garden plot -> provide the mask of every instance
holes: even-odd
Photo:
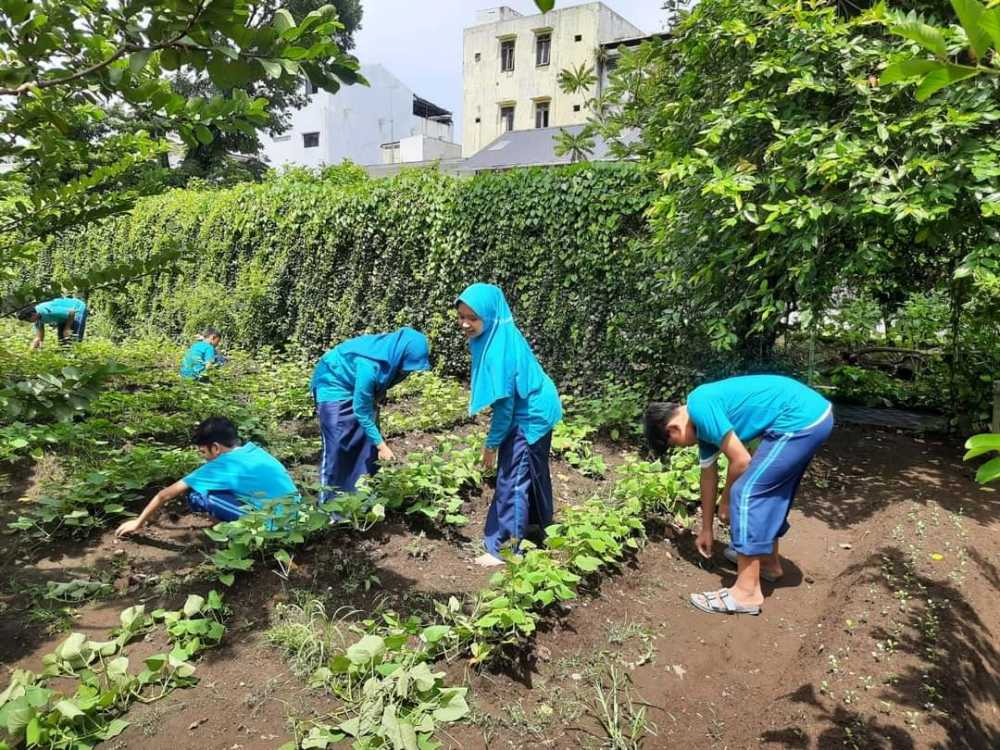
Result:
[[[720,572],[704,569],[674,525],[684,523],[698,472],[687,455],[669,469],[640,462],[623,438],[628,419],[600,425],[595,413],[627,415],[627,395],[613,394],[604,404],[570,402],[567,424],[556,437],[553,477],[560,513],[547,550],[533,550],[497,574],[471,565],[491,491],[474,462],[485,423],[467,420],[460,386],[438,378],[413,379],[382,413],[402,461],[382,474],[363,503],[345,508],[352,522],[332,529],[306,514],[292,532],[269,536],[254,521],[218,527],[184,513],[164,517],[142,538],[116,543],[110,534],[121,505],[134,510],[178,469],[156,453],[187,461],[182,442],[194,420],[213,412],[233,414],[243,430],[282,456],[308,488],[318,451],[302,365],[237,361],[219,381],[188,394],[173,380],[173,359],[156,346],[122,350],[139,374],[119,375],[111,395],[90,401],[76,426],[95,441],[64,451],[50,442],[64,427],[6,428],[11,483],[3,501],[20,533],[5,539],[1,660],[10,667],[35,668],[74,631],[104,633],[127,606],[179,608],[190,595],[219,590],[226,608],[224,641],[194,662],[198,684],[184,684],[156,702],[126,705],[120,719],[129,723],[106,746],[252,748],[349,746],[353,737],[367,747],[443,744],[448,747],[630,746],[744,746],[762,737],[778,746],[808,747],[811,740],[875,738],[862,748],[905,734],[917,748],[945,736],[948,715],[982,706],[995,682],[997,611],[968,609],[996,572],[995,499],[973,486],[945,449],[894,435],[845,431],[835,437],[805,485],[786,553],[793,565],[788,584],[771,593],[761,619],[735,621],[698,614],[682,601],[687,592],[719,586]],[[864,562],[897,544],[891,530],[904,521],[917,529],[921,514],[934,514],[937,532],[899,536],[934,541],[943,560],[920,559],[921,547],[899,547],[898,563],[927,567],[921,576],[961,574],[950,595],[970,625],[963,658],[986,675],[951,692],[918,648],[894,647],[893,675],[924,668],[936,681],[937,695],[903,680],[880,682],[877,670],[858,674],[852,660],[877,646],[887,619],[905,623],[892,642],[909,645],[935,630],[914,630],[892,607],[922,608],[929,578],[890,573],[905,584],[882,596],[869,587],[856,603]],[[86,508],[87,519],[72,524],[32,513],[44,498],[66,511]],[[739,690],[779,708],[767,717],[735,703]],[[855,447],[866,443],[900,462],[858,462]],[[997,724],[983,711],[968,740],[991,738]],[[835,678],[828,677],[830,652],[839,653]],[[137,473],[135,451],[153,458]],[[977,508],[965,518],[954,513],[959,504]],[[847,626],[844,602],[858,604]],[[808,703],[800,701],[805,684],[815,690]],[[78,357],[103,354],[98,343]]]

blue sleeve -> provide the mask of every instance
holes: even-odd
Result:
[[[215,491],[233,491],[234,488],[230,470],[226,462],[217,460],[207,461],[186,476],[182,480],[193,490],[201,494],[205,494]]]
[[[356,366],[356,376],[352,404],[355,417],[373,444],[379,445],[384,441],[375,421],[375,400],[377,388],[377,381],[378,367],[374,363],[358,358]]]
[[[717,462],[720,451],[719,447],[700,440],[698,441],[699,461],[699,465],[703,468],[713,465]]]
[[[498,448],[510,431],[513,423],[514,407],[514,397],[507,397],[498,400],[492,404],[492,414],[490,426],[486,441],[486,447],[492,449]]]
[[[689,398],[687,403],[688,415],[695,427],[699,441],[712,446],[717,453],[726,434],[733,431],[734,427],[718,399],[707,397],[695,390]]]

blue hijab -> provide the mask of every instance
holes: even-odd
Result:
[[[428,341],[424,334],[410,327],[404,327],[390,333],[363,335],[344,342],[334,348],[327,356],[335,359],[340,358],[350,363],[358,357],[375,362],[379,365],[379,373],[377,379],[378,389],[383,392],[397,383],[409,372],[430,370]]]
[[[527,341],[515,324],[509,307],[502,291],[494,285],[478,283],[467,287],[456,301],[466,303],[483,323],[482,333],[469,341],[472,359],[470,414],[474,414],[501,399],[513,396],[526,399],[531,395],[540,393],[550,381],[535,357]]]

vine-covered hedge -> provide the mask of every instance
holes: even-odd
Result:
[[[113,290],[93,291],[89,302],[108,333],[123,335],[153,328],[190,335],[208,323],[220,327],[228,340],[246,348],[298,344],[314,354],[358,332],[412,325],[427,332],[449,371],[461,373],[468,368],[468,355],[454,321],[453,301],[465,285],[477,281],[495,282],[505,290],[517,320],[552,376],[565,386],[581,386],[609,376],[634,378],[637,373],[668,372],[677,362],[672,341],[657,334],[671,301],[657,295],[653,282],[655,261],[648,249],[645,214],[652,186],[635,165],[623,163],[523,170],[484,175],[465,181],[426,171],[406,173],[391,180],[317,178],[298,173],[220,191],[175,191],[140,203],[131,214],[60,239],[43,255],[41,273],[60,273],[143,257],[179,240],[193,251],[193,259]]]

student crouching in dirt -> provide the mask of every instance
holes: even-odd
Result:
[[[157,493],[144,508],[139,517],[122,523],[115,532],[118,537],[138,532],[171,500],[186,494],[190,511],[209,514],[218,521],[234,521],[251,509],[260,509],[273,505],[276,516],[282,512],[276,501],[300,502],[301,498],[295,484],[282,464],[265,450],[251,442],[241,445],[236,428],[231,421],[223,417],[212,417],[202,422],[195,428],[192,441],[206,462],[191,473]]]
[[[180,367],[180,377],[189,380],[201,380],[210,368],[218,366],[225,362],[225,358],[220,355],[217,350],[221,342],[221,335],[219,331],[213,328],[206,328],[197,341],[189,347],[182,360]]]
[[[707,613],[759,615],[764,600],[759,579],[775,582],[783,575],[779,554],[779,540],[789,529],[787,518],[802,477],[815,453],[830,435],[834,424],[831,404],[818,393],[791,378],[773,375],[754,375],[731,378],[700,386],[691,392],[685,404],[656,402],[649,404],[645,416],[645,432],[651,449],[662,454],[668,446],[698,446],[701,466],[702,526],[696,542],[699,553],[706,558],[712,557],[717,499],[721,519],[730,518],[732,545],[723,554],[737,565],[737,577],[733,587],[690,595],[691,604]],[[717,458],[721,452],[729,459],[725,486],[719,499]],[[746,445],[760,436],[761,442],[752,459]]]

